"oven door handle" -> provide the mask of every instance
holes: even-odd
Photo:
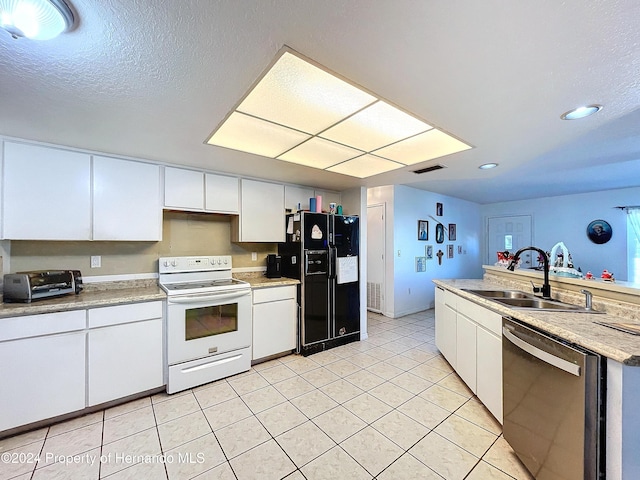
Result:
[[[248,291],[228,293],[211,294],[211,293],[182,296],[168,297],[168,303],[179,304],[186,304],[213,301],[217,302],[221,300],[235,299],[239,299],[245,296],[251,296],[251,290]]]
[[[519,348],[546,363],[578,377],[580,377],[581,371],[580,366],[558,357],[551,354],[530,344],[524,340],[518,337],[511,331],[507,328],[503,326],[503,337]]]

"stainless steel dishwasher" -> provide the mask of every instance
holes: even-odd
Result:
[[[533,329],[509,318],[503,318],[503,381],[504,437],[526,467],[537,480],[595,480],[604,477],[604,374],[603,357]]]

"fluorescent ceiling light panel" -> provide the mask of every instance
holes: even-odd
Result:
[[[239,111],[312,134],[316,134],[377,100],[375,97],[286,51],[266,74],[238,107]]]
[[[274,158],[311,137],[306,134],[234,111],[229,117],[208,141],[209,144],[215,145]]]
[[[316,168],[323,169],[363,154],[364,152],[320,138],[314,137],[289,151],[278,157],[278,159]]]
[[[400,167],[405,166],[370,154],[366,154],[361,156],[326,169],[327,170],[332,172],[339,173],[355,177],[364,178],[400,168]]]
[[[255,84],[224,122],[220,124],[208,140],[209,144],[252,153],[311,167],[363,178],[465,150],[471,147],[392,105],[384,100],[334,75],[313,62],[285,47],[271,67]]]
[[[409,165],[418,163],[469,149],[472,147],[437,129],[432,130],[415,136],[380,149],[374,152],[377,155]]]
[[[431,126],[396,108],[383,101],[379,101],[320,134],[322,137],[361,149],[368,152],[431,129]]]

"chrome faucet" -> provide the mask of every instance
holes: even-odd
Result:
[[[551,299],[551,289],[549,281],[549,260],[546,253],[542,249],[532,246],[524,247],[517,251],[507,268],[509,270],[514,271],[515,267],[520,256],[524,251],[531,250],[538,252],[542,258],[543,262],[544,276],[544,282],[542,287],[534,287],[533,289],[534,293],[542,293],[542,297],[546,299]]]
[[[585,295],[585,306],[586,310],[592,310],[592,294],[589,290],[583,289],[579,292]]]

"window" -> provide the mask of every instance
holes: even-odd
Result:
[[[627,207],[627,225],[628,265],[628,281],[636,283],[640,283],[640,208],[634,207]]]

